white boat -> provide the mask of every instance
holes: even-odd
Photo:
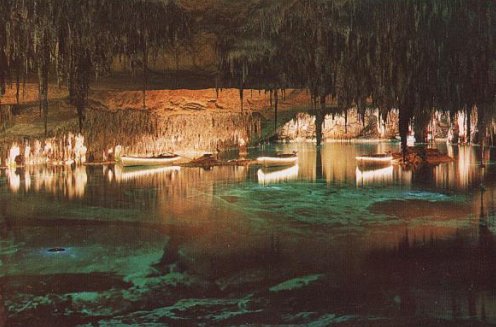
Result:
[[[298,158],[295,152],[290,154],[281,154],[273,156],[266,156],[258,157],[256,162],[264,166],[282,166],[293,165],[297,163],[298,162]]]
[[[367,163],[382,163],[386,164],[391,162],[393,160],[393,156],[390,154],[386,153],[382,153],[380,154],[371,154],[356,156],[356,160],[360,162]]]
[[[126,167],[135,166],[152,166],[169,165],[179,160],[181,157],[175,154],[169,155],[164,155],[149,157],[125,156],[121,156],[121,162],[122,166]]]

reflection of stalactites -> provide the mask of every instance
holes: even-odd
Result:
[[[82,171],[77,169],[73,170],[68,168],[67,171],[64,171],[63,180],[63,187],[64,195],[70,199],[77,198],[83,196],[86,184],[87,177],[86,176],[86,170]]]
[[[458,146],[458,155],[457,170],[458,178],[456,178],[457,183],[456,186],[462,189],[466,189],[470,185],[477,181],[481,177],[485,176],[485,169],[479,172],[477,165],[477,156],[475,150],[475,148],[467,146]]]
[[[459,146],[458,167],[458,172],[459,176],[458,180],[460,184],[458,185],[462,188],[464,188],[468,186],[469,180],[469,171],[471,164],[470,149],[471,148],[463,146]]]
[[[12,192],[17,192],[19,189],[21,184],[21,180],[20,176],[16,170],[16,169],[11,168],[6,170],[6,174],[9,186]]]
[[[48,169],[42,169],[38,178],[39,180],[39,185],[40,185],[39,189],[43,188],[48,191],[55,192],[55,186],[54,188],[55,182],[55,173],[52,169],[46,168]]]
[[[274,170],[272,169],[260,169],[257,171],[258,181],[259,183],[264,185],[274,183],[278,183],[285,182],[297,179],[298,175],[299,168],[297,164],[293,166],[288,168]]]
[[[21,183],[21,173],[13,169],[9,169],[7,172],[8,181],[11,191],[16,192],[23,186],[25,191],[32,189],[36,192],[44,191],[54,194],[61,193],[70,199],[83,197],[86,189],[87,181],[86,166],[79,166],[73,169],[70,167],[54,167],[38,166],[22,170],[24,179]],[[57,176],[57,172],[61,172],[60,176]]]
[[[385,167],[371,170],[362,170],[358,167],[356,167],[356,185],[361,186],[377,184],[389,184],[393,182],[393,165]]]
[[[31,184],[31,176],[29,171],[27,169],[24,173],[24,185],[26,193],[28,191],[29,191]]]
[[[86,167],[84,166],[78,166],[72,171],[73,173],[74,182],[73,186],[74,186],[71,193],[72,197],[81,198],[84,196],[87,183],[87,178]]]
[[[410,186],[412,184],[412,180],[413,172],[410,170],[405,170],[400,166],[399,165],[398,171],[398,175],[399,175],[398,179],[401,184],[404,185]]]
[[[446,165],[442,165],[437,165],[439,166],[434,167],[434,175],[436,186],[443,188],[447,188],[450,184],[449,183],[450,177],[449,179],[449,174],[450,170],[446,168]],[[452,165],[452,163],[448,163],[447,165]]]
[[[440,187],[446,187],[458,189],[466,189],[483,181],[487,173],[487,169],[478,165],[480,154],[477,153],[477,149],[469,146],[454,146],[448,145],[447,150],[448,156],[457,158],[458,159],[454,162],[442,164],[434,168],[436,185]]]
[[[114,170],[109,169],[108,172],[108,180],[110,183],[115,180],[115,175],[113,171]]]
[[[320,149],[321,155],[323,177],[326,179],[327,183],[343,182],[345,183],[349,182],[349,178],[353,178],[356,171],[355,161],[356,149],[352,144],[342,145],[335,143],[326,143],[325,146]],[[346,153],[346,155],[340,155],[341,151]],[[335,160],[337,153],[339,157],[339,160]],[[306,163],[302,160],[301,164]],[[345,149],[342,149],[344,145]]]
[[[153,168],[145,168],[141,167],[135,168],[124,168],[117,165],[115,168],[115,180],[119,183],[132,180],[137,180],[146,179],[162,173],[171,173],[180,171],[180,166],[168,166]],[[107,175],[111,173],[110,170],[107,170]]]

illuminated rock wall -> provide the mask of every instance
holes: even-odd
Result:
[[[120,110],[114,111],[91,109],[87,113],[85,127],[88,147],[88,151],[98,159],[102,151],[118,145],[123,146],[123,153],[135,155],[152,154],[158,154],[166,152],[184,152],[188,151],[211,152],[228,148],[237,147],[242,139],[246,142],[260,133],[261,127],[261,120],[251,113],[231,112],[210,112],[173,114],[165,115],[153,111],[143,110]]]
[[[364,117],[360,116],[355,108],[348,111],[347,119],[343,114],[328,115],[325,117],[322,130],[324,139],[335,140],[364,138],[362,139],[392,139],[399,135],[398,124],[398,110],[393,110],[388,113],[387,119],[383,120],[378,111],[374,109],[367,110]],[[285,141],[306,141],[315,139],[315,117],[307,113],[299,113],[296,117],[284,125],[278,132],[278,138]],[[465,128],[464,113],[457,114],[455,120],[452,125],[448,113],[436,112],[426,128],[428,135],[437,139],[450,139],[454,133],[459,133],[461,138],[465,138]],[[477,112],[472,113],[472,133],[475,133],[477,122]]]
[[[246,110],[257,111],[268,111],[272,114],[274,101],[271,97],[270,92],[266,92],[262,90],[244,90],[243,104],[241,109],[240,90],[232,88],[215,90],[212,88],[208,89],[200,89],[148,90],[146,93],[146,106],[148,110],[155,111],[159,111],[163,114],[172,113],[212,111],[229,111],[229,112]],[[92,107],[101,107],[111,111],[127,109],[143,110],[143,95],[142,91],[108,90],[96,90],[91,93]],[[307,91],[299,89],[287,89],[279,98],[278,106],[279,110],[297,107],[304,107],[310,105],[310,96]]]
[[[385,122],[380,116],[378,110],[367,110],[363,121],[356,109],[350,109],[346,118],[344,114],[326,115],[324,121],[322,130],[324,139],[351,139],[355,138],[384,139],[394,138],[398,133],[398,112],[393,110],[389,113]],[[313,140],[315,137],[315,116],[305,113],[299,113],[296,117],[283,126],[278,133],[279,139],[289,141],[298,141]]]

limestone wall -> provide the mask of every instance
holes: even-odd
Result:
[[[324,139],[348,139],[357,138],[380,139],[387,139],[394,138],[398,133],[398,112],[393,110],[389,113],[385,122],[380,116],[378,110],[367,110],[363,119],[358,113],[357,109],[350,109],[346,118],[344,114],[330,114],[325,117],[322,130]],[[287,141],[298,141],[313,140],[315,137],[315,117],[307,113],[299,113],[296,117],[283,126],[278,132],[278,138]]]
[[[251,113],[231,112],[217,112],[185,113],[170,115],[161,115],[156,112],[144,110],[125,110],[111,111],[95,109],[90,109],[87,113],[85,125],[85,134],[87,141],[89,153],[93,153],[97,157],[105,149],[118,145],[123,147],[124,153],[133,155],[152,154],[158,154],[166,152],[178,152],[187,151],[212,152],[233,147],[237,147],[242,139],[246,142],[261,132],[261,120]]]

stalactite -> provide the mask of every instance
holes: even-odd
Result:
[[[154,49],[166,47],[188,34],[189,16],[174,1],[158,2],[131,0],[126,2],[112,1],[96,1],[48,0],[44,1],[32,0],[10,0],[2,3],[4,11],[13,13],[1,18],[0,29],[0,91],[4,91],[3,83],[6,76],[15,73],[16,99],[19,100],[19,84],[22,76],[24,94],[26,76],[36,72],[39,80],[40,112],[46,127],[48,114],[47,97],[48,72],[55,69],[57,84],[66,79],[70,93],[71,102],[77,107],[80,123],[84,118],[84,107],[90,80],[89,76],[99,76],[110,69],[111,57],[124,55],[130,59],[134,71],[137,50],[140,43],[139,35],[143,36],[141,44],[145,44],[143,65],[147,66],[149,47]],[[82,75],[82,67],[77,66],[84,62],[88,77]],[[144,72],[146,89],[146,80],[147,68]],[[3,29],[6,25],[8,33]]]
[[[371,98],[382,111],[389,111],[398,106],[398,100],[407,96],[413,87],[416,99],[406,116],[422,115],[423,108],[431,108],[432,99],[436,98],[436,105],[445,108],[460,107],[454,104],[470,99],[483,99],[495,95],[495,83],[490,83],[487,77],[491,66],[487,58],[491,57],[487,51],[489,47],[494,51],[494,44],[490,26],[494,26],[494,4],[472,8],[466,2],[433,0],[432,6],[420,6],[413,2],[406,1],[392,2],[380,0],[371,4],[352,1],[353,10],[347,10],[347,2],[332,3],[297,0],[284,5],[280,3],[260,9],[260,16],[251,17],[254,23],[248,25],[245,31],[263,37],[248,50],[246,41],[241,48],[236,43],[224,45],[229,57],[229,50],[238,61],[231,60],[231,71],[240,71],[242,66],[249,63],[254,76],[258,70],[272,69],[274,80],[289,78],[292,85],[303,85],[313,94],[331,94],[337,96],[342,107],[351,107],[354,99]],[[459,16],[468,14],[480,18],[476,24],[471,23],[461,30],[457,28]],[[260,45],[268,40],[272,46],[272,57],[263,52],[258,53]],[[475,72],[463,71],[458,68],[471,63],[477,57],[481,63],[474,66]],[[292,35],[290,43],[284,40],[283,35]],[[432,30],[443,30],[447,33],[432,34]],[[280,69],[280,62],[286,64],[290,69]],[[383,15],[389,10],[395,10],[395,15]],[[275,81],[264,81],[268,86]],[[270,24],[265,21],[272,17]],[[323,23],[315,25],[315,20]],[[482,87],[473,88],[474,84]],[[287,9],[281,11],[281,6]]]
[[[274,95],[274,134],[278,133],[277,132],[278,114],[278,89],[276,88],[273,93]]]
[[[329,95],[338,100],[340,108],[350,108],[354,99],[359,101],[370,96],[372,103],[385,112],[397,106],[414,120],[435,97],[435,106],[455,112],[465,103],[491,109],[496,92],[494,51],[496,46],[494,37],[496,2],[483,2],[433,0],[429,6],[420,6],[414,1],[340,1],[336,2],[296,0],[292,1],[273,1],[253,11],[248,21],[240,23],[240,29],[226,29],[219,34],[219,58],[216,91],[218,97],[220,85],[235,83],[240,78],[240,97],[243,110],[243,88],[254,86],[270,90],[277,86],[306,88],[313,95]],[[49,117],[44,97],[46,80],[43,70],[55,71],[57,80],[66,79],[82,125],[90,79],[73,70],[78,69],[79,52],[84,53],[86,68],[95,77],[108,71],[112,57],[123,56],[133,72],[140,67],[141,50],[143,53],[143,100],[146,107],[147,67],[157,51],[172,47],[178,68],[178,41],[188,34],[189,15],[173,1],[130,1],[10,0],[0,3],[1,11],[10,14],[0,17],[0,95],[4,93],[7,83],[16,83],[16,96],[18,101],[20,77],[25,82],[27,75],[38,73],[40,88],[40,116]],[[407,110],[400,105],[411,88],[417,98]],[[470,113],[467,111],[467,141],[470,141]],[[312,105],[317,111],[318,99],[314,98]],[[282,99],[286,99],[285,89],[281,89]],[[463,17],[464,23],[462,29],[459,22]],[[395,15],[383,15],[392,10]],[[43,54],[47,48],[50,55]]]
[[[43,115],[43,120],[45,137],[48,133],[48,85],[49,63],[49,58],[50,54],[49,50],[47,32],[45,31],[43,37],[44,41],[41,45],[41,50],[39,55],[38,70],[39,95],[40,101],[40,108]]]
[[[141,155],[146,153],[155,154],[173,151],[189,150],[214,151],[219,144],[222,149],[239,146],[239,136],[248,141],[255,140],[260,137],[260,118],[242,113],[227,112],[219,114],[206,113],[201,115],[189,114],[182,114],[170,116],[162,116],[150,111],[138,110],[118,110],[114,112],[104,110],[88,109],[86,123],[87,128],[86,132],[89,146],[89,151],[97,155],[111,143],[121,144],[127,154],[134,154]]]
[[[220,74],[216,73],[215,78],[215,87],[216,95],[216,99],[219,99],[219,75]]]
[[[408,151],[408,145],[407,141],[409,132],[409,127],[411,119],[411,109],[412,108],[407,105],[402,107],[402,110],[399,111],[399,131],[401,139],[401,146],[403,157],[404,162],[406,162],[407,155]]]
[[[20,68],[18,63],[16,63],[16,104],[19,105],[20,103]]]
[[[244,109],[244,93],[243,82],[241,79],[240,81],[239,95],[240,99],[240,108],[242,112]]]
[[[348,109],[345,109],[344,111],[345,127],[345,134],[349,133],[348,132]]]
[[[477,106],[477,111],[476,109],[477,115],[477,131],[478,129],[477,137],[474,141],[473,139],[472,142],[480,144],[482,146],[487,144],[486,139],[487,141],[488,135],[488,122],[487,115],[490,110],[486,106],[485,104],[481,104]]]
[[[143,108],[146,109],[146,94],[147,87],[148,67],[148,55],[146,37],[142,40],[143,44]]]
[[[466,138],[465,142],[468,144],[472,143],[471,142],[471,126],[472,110],[472,106],[468,105],[466,109]]]
[[[316,133],[316,142],[317,146],[320,146],[322,141],[322,127],[324,119],[324,115],[326,103],[326,99],[325,96],[320,96],[320,108],[316,109],[315,127]]]

